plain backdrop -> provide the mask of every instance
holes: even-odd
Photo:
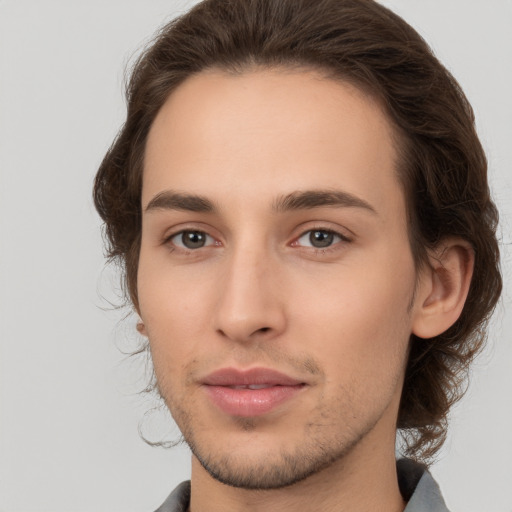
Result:
[[[138,422],[153,404],[136,392],[144,387],[144,363],[121,354],[136,344],[133,319],[122,320],[126,312],[113,309],[119,290],[115,269],[104,269],[100,224],[91,202],[91,185],[97,167],[122,122],[125,111],[122,89],[124,67],[161,24],[190,7],[194,2],[166,0],[0,0],[0,512],[152,512],[176,484],[189,477],[190,457],[185,447],[168,450],[150,448],[139,439]],[[489,157],[491,187],[500,210],[505,291],[492,326],[488,347],[474,366],[468,395],[453,411],[449,438],[433,471],[453,512],[512,512],[512,288],[510,282],[512,271],[512,2],[508,0],[389,0],[382,2],[394,9],[418,30],[461,83],[475,109],[479,132]],[[153,414],[148,423],[155,436],[166,424]]]

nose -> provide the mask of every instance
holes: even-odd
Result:
[[[278,336],[283,333],[286,327],[286,318],[285,305],[281,298],[283,294],[283,289],[279,269],[279,263],[271,258],[264,250],[253,250],[247,248],[232,253],[230,257],[224,262],[224,268],[219,280],[218,299],[215,318],[216,330],[221,336],[236,342],[244,342],[269,340]]]

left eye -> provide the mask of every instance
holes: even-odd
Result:
[[[178,233],[172,236],[169,240],[174,246],[184,249],[188,250],[199,249],[206,246],[213,245],[215,241],[212,237],[204,232],[200,231],[192,230],[186,230]]]
[[[298,245],[312,247],[320,249],[330,247],[330,246],[343,240],[344,239],[341,235],[329,230],[325,230],[319,229],[317,230],[312,230],[308,231],[301,236],[297,239]]]

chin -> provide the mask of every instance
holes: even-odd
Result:
[[[186,441],[196,459],[211,477],[222,483],[233,487],[251,490],[266,490],[283,488],[294,485],[335,465],[340,465],[371,429],[365,429],[357,438],[347,439],[338,433],[336,438],[322,438],[312,433],[295,440],[288,438],[288,447],[282,447],[283,436],[279,435],[280,443],[275,442],[271,439],[254,439],[256,427],[252,420],[244,421],[247,437],[243,442],[237,441],[236,446],[228,442],[215,445],[215,441],[220,442],[221,436],[209,441],[204,440],[201,442],[192,436],[185,436]]]

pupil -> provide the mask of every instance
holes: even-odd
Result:
[[[200,248],[204,246],[205,242],[205,237],[204,233],[193,231],[187,231],[182,234],[182,241],[185,247],[192,249]]]
[[[333,234],[325,231],[313,231],[310,235],[310,241],[313,246],[318,248],[322,248],[327,247],[331,245],[333,241]]]

